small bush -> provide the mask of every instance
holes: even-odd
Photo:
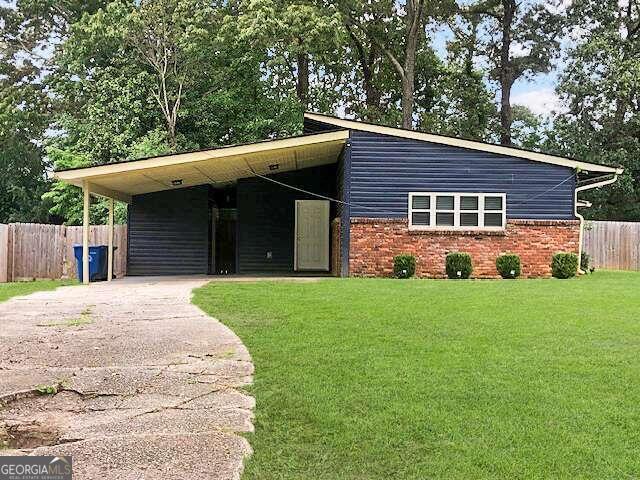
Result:
[[[592,266],[591,257],[590,255],[584,252],[581,253],[580,267],[582,271],[592,273],[596,270]]]
[[[402,254],[394,257],[394,276],[397,278],[408,278],[412,277],[415,273],[416,265],[416,261],[415,256],[408,254]]]
[[[551,266],[552,268],[552,274],[554,278],[564,279],[573,277],[576,275],[578,267],[578,256],[574,253],[556,253],[553,257]]]
[[[449,279],[465,279],[469,278],[473,270],[471,256],[466,253],[455,252],[453,253],[449,253],[446,257],[446,272]]]
[[[500,256],[496,260],[496,267],[498,271],[502,278],[508,279],[512,279],[516,278],[520,275],[521,271],[521,267],[520,256],[513,254],[505,254]]]

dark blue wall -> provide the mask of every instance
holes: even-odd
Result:
[[[306,118],[304,119],[303,132],[305,134],[311,134],[337,130],[345,130],[333,125],[331,125]]]
[[[447,146],[426,142],[353,130],[351,131],[350,186],[351,217],[407,217],[408,193],[414,191],[485,192],[503,192],[507,194],[507,217],[521,219],[573,219],[575,178],[570,178],[573,173],[571,168],[467,149]]]
[[[288,273],[293,271],[294,263],[295,199],[317,199],[317,198],[276,184],[261,178],[239,179],[237,187],[239,273],[263,272],[276,273]],[[336,196],[336,164],[273,175],[270,177],[282,182],[312,192],[331,197]],[[332,205],[331,218],[336,214],[334,205]],[[272,259],[267,259],[267,252],[272,252]]]
[[[134,196],[128,210],[128,262],[127,275],[166,275],[189,274],[206,274],[208,269],[209,215],[208,203],[209,193],[209,185],[165,191]]]

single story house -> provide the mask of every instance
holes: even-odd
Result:
[[[392,272],[393,256],[404,252],[416,255],[418,276],[443,277],[446,253],[460,250],[472,254],[475,277],[496,277],[495,258],[506,251],[521,255],[524,277],[549,276],[551,256],[558,251],[580,252],[582,219],[578,212],[580,191],[613,183],[622,169],[514,148],[308,113],[304,116],[304,133],[299,136],[54,172],[57,178],[84,188],[87,208],[90,193],[128,202],[128,275],[225,274],[267,274],[322,273],[343,276],[389,276]]]

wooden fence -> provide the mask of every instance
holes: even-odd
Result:
[[[599,268],[621,270],[640,270],[640,222],[585,221],[583,250],[592,257],[593,266]]]
[[[82,244],[82,226],[69,226],[15,223],[6,225],[0,223],[0,282],[34,279],[50,279],[77,278],[73,244]],[[114,254],[114,274],[119,277],[126,275],[127,226],[117,224],[114,228],[114,247],[118,247]],[[108,241],[108,227],[104,225],[90,227],[89,241],[91,245],[106,245]]]

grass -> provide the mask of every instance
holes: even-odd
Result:
[[[61,322],[49,322],[37,324],[37,326],[46,327],[78,327],[89,324],[93,323],[91,308],[93,306],[90,306],[82,310],[79,317],[75,317],[69,318]]]
[[[244,479],[386,479],[575,478],[614,479],[640,477],[640,273],[598,272],[594,275],[572,280],[436,281],[364,279],[332,279],[316,282],[211,283],[195,292],[194,303],[235,330],[251,353],[257,370],[251,392],[256,398],[255,434],[248,435],[255,452],[247,462]]]
[[[13,297],[27,295],[36,291],[51,290],[61,286],[74,284],[74,281],[68,280],[36,280],[38,281],[20,282],[0,283],[0,303]]]

